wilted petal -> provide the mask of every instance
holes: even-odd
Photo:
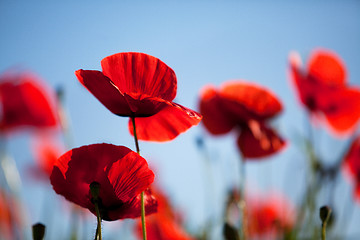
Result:
[[[162,142],[171,140],[194,125],[196,125],[201,121],[202,116],[196,112],[190,109],[184,107],[178,104],[168,102],[168,105],[159,112],[151,117],[135,118],[136,130],[138,139],[142,140],[151,141],[155,141]],[[132,135],[133,133],[133,128],[131,118],[129,121],[129,130]]]
[[[175,98],[176,94],[177,83],[176,76],[173,70],[160,60],[152,56],[143,53],[128,52],[124,53],[118,53],[104,58],[101,62],[103,73],[112,80],[122,93],[138,95],[144,94],[153,97],[157,97],[168,101],[172,101]]]

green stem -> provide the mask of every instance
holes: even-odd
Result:
[[[242,222],[241,224],[240,233],[241,239],[246,240],[247,238],[247,213],[245,195],[245,160],[243,156],[241,154],[241,161],[240,166],[241,164],[240,175],[240,187],[239,191],[240,195],[239,205],[239,209],[241,213]]]
[[[328,221],[329,221],[332,210],[328,206],[324,206],[320,208],[320,218],[322,222],[322,226],[321,237],[322,240],[326,240],[326,228]]]
[[[144,196],[144,192],[142,192],[141,195],[141,217],[142,227],[143,239],[145,240],[147,239],[146,230],[145,212]]]
[[[95,236],[95,240],[102,240],[101,229],[101,217],[99,209],[99,201],[101,201],[100,196],[99,198],[100,192],[100,187],[101,187],[99,183],[94,181],[90,185],[90,192],[92,196],[92,201],[94,205],[97,218],[97,227]]]
[[[322,240],[326,240],[326,223],[323,223],[322,226],[322,231],[321,238]]]
[[[145,211],[144,196],[144,192],[142,192],[141,195],[141,214],[142,230],[143,240],[145,240],[147,239],[146,230]],[[132,115],[131,119],[133,127],[134,141],[135,141],[136,149],[137,152],[140,156],[140,151],[139,146],[136,129],[135,121],[135,117],[133,116]]]
[[[134,139],[136,147],[136,150],[139,155],[140,155],[140,151],[138,141],[135,122],[135,117],[131,117],[133,128]]]
[[[97,227],[95,239],[97,239],[102,240],[101,225],[101,218],[99,209],[98,204],[97,200],[96,202],[95,200],[95,209],[97,217]]]

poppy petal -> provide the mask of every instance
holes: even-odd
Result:
[[[147,238],[150,240],[166,240],[170,239],[175,240],[192,240],[189,234],[187,234],[181,226],[182,224],[180,217],[180,212],[175,212],[170,203],[168,199],[160,189],[152,187],[152,192],[156,198],[158,202],[158,209],[157,213],[147,218]],[[142,236],[142,232],[141,221],[138,221],[136,225],[136,235],[140,237]]]
[[[246,159],[259,158],[268,156],[277,152],[284,148],[286,144],[284,140],[273,130],[266,127],[258,124],[257,127],[253,126],[249,126],[253,129],[247,128],[243,128],[237,141],[238,146],[242,154]]]
[[[344,158],[343,165],[344,173],[349,180],[354,183],[360,185],[360,136],[357,136],[352,142],[348,151]]]
[[[248,204],[247,208],[248,220],[248,226],[249,236],[256,239],[261,238],[266,236],[269,239],[279,239],[281,235],[291,230],[295,224],[296,216],[297,214],[292,202],[291,202],[283,195],[279,193],[273,192],[265,194],[258,195],[254,195],[247,197],[246,201]]]
[[[168,102],[168,105],[156,114],[150,117],[139,118],[135,118],[136,129],[137,137],[141,140],[162,142],[172,140],[181,133],[184,132],[192,126],[197,125],[200,121],[202,117],[199,113],[175,103]],[[133,136],[133,128],[132,123],[130,118],[129,123],[129,131]]]
[[[296,52],[291,52],[289,56],[290,68],[290,75],[294,89],[298,94],[299,98],[300,101],[311,110],[315,110],[311,100],[313,95],[316,90],[307,80],[303,73],[301,71],[301,67],[302,67],[300,55]]]
[[[202,121],[207,130],[211,133],[216,135],[219,134],[224,134],[228,132],[235,126],[235,122],[231,121],[231,117],[230,119],[223,110],[224,109],[221,104],[221,100],[218,94],[215,89],[211,86],[207,86],[201,91],[199,107],[200,113],[204,116]]]
[[[162,109],[166,104],[164,99],[148,96],[144,94],[139,98],[135,96],[125,93],[121,93],[111,80],[107,77],[100,71],[88,70],[79,70],[75,72],[75,73],[80,82],[106,107],[112,112],[117,115],[122,116],[128,116],[145,117],[153,115]]]
[[[335,54],[335,53],[328,50],[318,49],[313,52],[309,61],[308,66],[309,72],[309,76],[313,77],[318,81],[324,84],[331,86],[344,86],[346,83],[346,73],[345,66],[343,62],[340,57]]]
[[[238,105],[240,105],[252,115],[251,118],[259,119],[265,119],[270,118],[276,115],[281,112],[282,106],[276,95],[269,90],[265,88],[252,83],[249,83],[241,80],[239,81],[234,81],[226,82],[222,87],[220,91],[220,96],[225,99],[232,101]],[[243,112],[245,111],[241,111],[239,117],[240,119],[244,119]],[[230,111],[234,114],[238,114],[238,111]],[[225,106],[230,105],[228,104],[224,105]]]
[[[357,184],[355,189],[354,192],[354,196],[356,200],[360,203],[360,184]]]
[[[107,174],[110,182],[113,187],[114,185],[115,194],[121,201],[126,202],[130,200],[135,197],[147,188],[154,180],[154,175],[152,171],[149,171],[147,162],[143,158],[139,158],[138,154],[134,152],[130,152],[120,161],[114,162],[111,167]]]
[[[33,139],[32,140],[32,148],[34,157],[37,165],[33,168],[38,170],[34,173],[38,173],[36,177],[45,177],[46,181],[49,181],[49,177],[51,174],[54,164],[61,155],[62,149],[61,145],[57,141],[46,135],[40,135]]]
[[[181,225],[174,220],[169,217],[159,213],[150,217],[147,223],[147,235],[149,240],[166,240],[170,239],[175,240],[191,240],[195,239],[190,236],[181,226]],[[137,234],[140,235],[141,233],[141,224],[138,225]]]
[[[60,157],[54,167],[50,179],[56,193],[63,195],[68,200],[88,209],[95,214],[95,210],[90,191],[90,184],[96,182],[100,184],[100,190],[99,197],[101,200],[101,211],[104,220],[115,220],[120,218],[107,218],[112,211],[121,212],[121,210],[127,211],[124,207],[128,203],[123,201],[130,200],[131,195],[145,190],[148,186],[145,184],[150,184],[153,179],[153,173],[147,166],[146,160],[126,147],[109,144],[95,144],[84,146],[70,150]],[[116,173],[123,175],[115,177]],[[136,183],[133,179],[140,181]],[[134,165],[136,169],[131,169]]]
[[[153,115],[157,113],[167,105],[167,101],[164,100],[160,98],[142,96],[143,98],[139,100],[140,99],[135,99],[131,96],[126,93],[124,95],[127,102],[132,112],[132,114],[127,116],[142,117],[148,117]]]
[[[58,121],[54,105],[54,99],[49,96],[50,91],[36,76],[30,73],[23,73],[19,74],[1,76],[0,91],[0,101],[2,113],[0,124],[0,128],[3,130],[10,130],[18,127],[31,126],[40,128],[43,127],[53,127],[57,125]]]
[[[132,113],[131,109],[125,97],[119,90],[112,82],[109,78],[105,76],[102,72],[93,70],[84,70],[80,69],[75,72],[75,74],[80,82],[107,108],[113,113],[120,116],[130,116]]]
[[[134,198],[130,201],[125,203],[123,207],[119,210],[109,211],[107,217],[110,219],[117,219],[132,218],[136,218],[141,216],[141,195],[139,194]],[[144,191],[144,196],[145,214],[146,216],[157,212],[157,208],[158,204],[157,201],[149,189],[148,189]]]
[[[323,111],[326,119],[331,128],[333,129],[336,134],[345,134],[353,131],[359,121],[360,117],[360,90],[356,89],[344,89],[336,91],[333,95],[327,95],[328,101],[327,107]]]
[[[136,96],[143,94],[164,99],[168,101],[172,101],[176,95],[177,82],[175,72],[163,62],[157,58],[143,53],[128,52],[124,53],[120,53],[109,56],[103,59],[101,62],[102,69],[104,74],[111,79],[121,92]]]

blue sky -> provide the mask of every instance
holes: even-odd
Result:
[[[128,51],[144,52],[159,58],[175,70],[178,80],[178,90],[176,102],[193,109],[197,109],[199,90],[208,83],[218,86],[226,80],[243,79],[263,85],[275,92],[284,103],[284,113],[274,122],[284,137],[294,141],[298,133],[305,134],[306,114],[298,103],[289,83],[287,75],[289,51],[297,50],[305,60],[313,49],[320,47],[330,49],[338,53],[346,63],[350,84],[360,86],[360,3],[356,1],[274,1],[270,4],[265,1],[113,1],[106,2],[94,1],[31,1],[15,1],[2,0],[0,4],[0,72],[16,66],[34,71],[55,88],[61,86],[65,89],[66,107],[71,119],[75,146],[101,142],[108,142],[134,148],[133,140],[127,130],[127,119],[114,116],[92,96],[76,79],[74,71],[81,68],[101,70],[100,60],[111,54]],[[158,172],[156,181],[170,193],[176,206],[185,210],[189,229],[194,230],[202,226],[208,212],[203,206],[206,200],[204,186],[211,184],[215,200],[222,201],[223,190],[237,182],[238,154],[234,141],[235,135],[213,138],[200,125],[191,129],[171,142],[162,144],[141,142],[140,146],[142,153]],[[297,148],[292,141],[287,149],[280,154],[260,162],[250,162],[247,167],[247,179],[250,186],[263,190],[273,189],[287,193],[292,200],[296,201],[300,194],[296,187],[303,183],[304,163]],[[22,172],[31,161],[26,135],[10,138],[9,148]],[[323,129],[317,129],[320,143],[317,151],[328,159],[342,151],[345,141],[335,139]],[[204,158],[195,146],[195,138],[204,134],[212,159],[212,171],[216,180],[212,183],[204,181]],[[37,211],[39,207],[34,197],[27,197],[33,186],[23,179],[25,187],[25,200],[32,210],[31,221],[42,220]],[[342,179],[341,193],[351,196],[351,189]],[[284,181],[289,171],[296,171],[299,178]],[[360,204],[353,207],[356,219],[360,218]],[[221,209],[214,207],[215,216],[221,215]]]

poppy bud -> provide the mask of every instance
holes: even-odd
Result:
[[[45,229],[46,229],[45,225],[44,225],[40,223],[36,223],[38,224],[34,224],[32,227],[33,240],[43,240],[45,235]]]
[[[327,222],[330,216],[331,212],[332,211],[330,207],[326,206],[324,206],[320,208],[320,218],[322,221],[322,223]]]
[[[226,240],[238,240],[240,239],[236,228],[231,225],[227,223],[225,223],[223,229],[223,233]]]

